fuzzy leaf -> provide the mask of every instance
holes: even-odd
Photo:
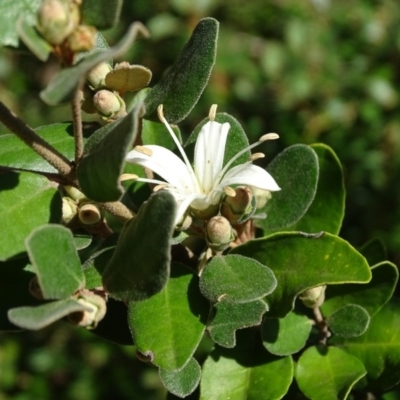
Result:
[[[208,302],[202,297],[198,287],[198,278],[187,268],[179,264],[173,264],[171,270],[171,276],[163,290],[146,300],[130,303],[128,321],[133,337],[134,342],[140,352],[146,356],[150,357],[151,362],[165,370],[173,371],[182,369],[189,361],[193,355],[203,335],[205,324],[209,311]]]
[[[174,197],[168,192],[162,191],[152,195],[148,201],[142,206],[137,216],[126,223],[122,231],[115,251],[104,272],[103,279],[103,284],[112,297],[124,301],[136,301],[149,298],[162,290],[168,279],[170,268],[170,250],[176,210],[176,203]]]
[[[373,266],[384,261],[388,259],[387,251],[385,246],[383,242],[379,239],[374,238],[365,243],[359,250],[362,255],[366,258],[370,266]]]
[[[361,336],[367,329],[370,321],[370,317],[366,310],[362,307],[358,305],[352,304],[348,304],[340,309],[336,311],[327,318],[327,323],[331,331],[336,335],[343,337],[354,337]]]
[[[194,30],[190,39],[184,47],[175,63],[164,77],[156,84],[148,95],[145,100],[146,113],[144,118],[156,118],[156,110],[159,105],[163,103],[165,117],[170,124],[176,124],[185,118],[196,104],[206,85],[210,76],[212,68],[214,64],[216,55],[216,46],[219,24],[214,18],[204,18],[199,22]]]
[[[103,30],[111,28],[118,23],[120,16],[123,0],[83,0],[81,8],[82,18],[83,22],[88,25],[94,25],[98,30]]]
[[[283,317],[293,309],[296,296],[310,288],[327,284],[358,283],[368,283],[371,278],[371,273],[365,258],[360,254],[346,241],[328,233],[318,238],[309,238],[297,232],[276,234],[260,239],[250,241],[231,250],[229,254],[239,254],[247,257],[251,257],[269,267],[275,275],[279,283],[277,287],[266,299],[270,309],[268,316]]]

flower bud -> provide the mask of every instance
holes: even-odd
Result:
[[[78,25],[80,17],[79,12],[79,8],[77,4],[69,1],[55,0],[44,0],[39,8],[37,16],[38,20],[37,28],[44,38],[46,40],[53,45],[59,45],[69,36]]]
[[[320,307],[323,303],[325,299],[325,293],[326,285],[321,285],[323,286],[318,286],[307,290],[303,292],[299,295],[299,299],[302,301],[305,306],[311,308]]]
[[[194,209],[194,208],[191,209],[191,213],[197,218],[204,220],[208,220],[218,214],[220,205],[219,204],[215,204],[215,205],[212,204],[203,210]]]
[[[85,112],[89,114],[93,114],[98,112],[94,106],[93,101],[94,92],[90,89],[88,85],[85,85],[83,89],[83,90],[80,91],[80,95],[81,109]]]
[[[237,224],[242,223],[248,220],[253,214],[256,208],[255,205],[255,200],[252,194],[252,191],[247,187],[238,187],[234,189],[235,193],[235,196],[227,195],[222,204],[220,210],[222,215],[228,219],[232,224]]]
[[[97,31],[94,27],[85,25],[80,25],[69,35],[67,39],[67,43],[70,49],[73,53],[84,52],[92,50],[95,45]]]
[[[112,71],[112,67],[106,62],[102,62],[95,67],[89,72],[87,76],[87,80],[90,85],[93,89],[98,89],[102,87],[105,87],[105,78],[110,71]]]
[[[119,114],[125,110],[125,104],[121,97],[115,92],[112,92],[108,90],[100,90],[94,95],[93,99],[93,103],[98,112],[106,119],[115,118]]]
[[[272,198],[272,195],[270,191],[261,189],[254,187],[250,187],[251,190],[256,200],[256,208],[259,209],[265,206],[268,201]]]
[[[225,250],[234,239],[233,231],[229,221],[225,217],[221,216],[215,216],[209,220],[206,226],[207,242],[210,248],[215,251],[221,251]]]
[[[79,207],[79,209],[78,216],[81,223],[85,225],[93,225],[99,223],[102,219],[102,214],[100,208],[96,205],[92,203],[86,203]]]
[[[86,199],[85,195],[78,189],[72,186],[69,186],[67,185],[63,187],[66,192],[73,200],[78,201],[85,199]]]
[[[82,290],[77,296],[76,300],[90,310],[80,311],[72,313],[68,316],[68,320],[72,323],[79,326],[85,327],[88,329],[92,329],[96,328],[98,324],[104,317],[106,313],[106,302],[103,297],[88,290]]]
[[[71,222],[72,219],[77,215],[78,211],[78,207],[74,200],[68,197],[63,197],[62,200],[62,223],[66,225]]]

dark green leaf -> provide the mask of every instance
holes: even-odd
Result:
[[[332,344],[341,348],[347,352],[361,360],[368,372],[365,378],[357,384],[357,388],[363,388],[367,391],[377,392],[381,392],[389,389],[400,382],[400,299],[394,298],[375,315],[371,319],[369,327],[365,334],[359,337],[351,338],[344,338],[336,336],[331,339]]]
[[[230,254],[240,254],[254,259],[269,267],[274,273],[279,284],[273,293],[268,296],[267,301],[270,307],[269,316],[283,317],[292,310],[296,296],[310,288],[327,284],[358,283],[368,283],[371,278],[371,272],[365,259],[346,241],[328,233],[318,238],[310,238],[298,233],[287,233],[275,234],[265,238],[250,241],[231,250]]]
[[[382,262],[387,260],[387,251],[383,242],[379,239],[372,239],[364,244],[359,250],[362,255],[366,258],[370,266],[374,266],[374,265]]]
[[[78,165],[77,172],[77,176],[82,190],[87,197],[95,201],[104,202],[118,200],[123,193],[123,188],[119,180],[122,173],[126,154],[130,149],[136,136],[138,124],[138,120],[142,112],[142,107],[136,107],[127,116],[103,127],[93,134],[88,141],[85,147],[83,157]]]
[[[116,25],[119,20],[123,0],[83,0],[81,7],[82,17],[83,22],[88,25],[94,25],[97,29],[102,30],[108,29]]]
[[[142,119],[142,141],[143,145],[155,144],[166,148],[172,151],[177,147],[171,136],[164,125],[160,123]],[[177,137],[181,142],[181,135],[178,127],[174,126],[173,129]]]
[[[296,380],[301,390],[308,399],[317,400],[342,400],[346,399],[353,385],[367,373],[362,363],[356,358],[337,348],[333,347],[315,346],[308,349],[304,352],[298,361],[296,371]]]
[[[104,285],[112,297],[124,301],[133,301],[146,299],[161,291],[167,282],[170,269],[170,253],[171,239],[175,223],[176,203],[174,197],[168,192],[162,191],[152,195],[148,201],[142,206],[137,216],[126,223],[122,231],[114,254],[104,272],[103,279]]]
[[[253,259],[236,255],[229,255],[227,256],[215,256],[203,269],[200,280],[200,290],[204,296],[214,303],[219,302],[222,298],[229,302],[236,303],[243,303],[253,301],[261,298],[271,293],[276,288],[276,280],[274,275],[269,268]]]
[[[10,173],[0,174],[0,219],[2,228],[4,233],[0,242],[0,260],[4,260],[17,254],[25,251],[24,241],[27,235],[35,228],[49,222],[59,222],[61,219],[62,201],[58,191],[51,184],[47,179],[39,175],[25,172],[19,173]]]
[[[187,116],[197,102],[204,89],[209,79],[216,55],[216,45],[218,34],[218,22],[212,18],[203,18],[198,24],[193,32],[191,37],[181,52],[177,60],[168,72],[158,83],[148,95],[145,100],[146,112],[145,118],[156,118],[156,110],[159,105],[163,103],[165,117],[170,124],[176,124]]]
[[[165,370],[178,370],[184,367],[193,355],[203,335],[205,324],[209,311],[208,302],[202,297],[198,287],[198,278],[187,268],[178,264],[172,264],[171,277],[163,290],[159,293],[145,300],[129,303],[129,314],[128,321],[133,337],[134,342],[140,352],[149,357],[154,364]]]
[[[14,324],[22,328],[32,330],[39,330],[72,313],[82,311],[92,311],[91,309],[83,305],[75,299],[64,299],[62,300],[54,301],[34,307],[20,307],[9,310],[8,315],[10,321]]]
[[[367,329],[370,321],[370,317],[366,310],[362,307],[358,305],[352,304],[348,304],[340,309],[336,311],[327,318],[327,323],[331,331],[336,335],[343,337],[356,337],[362,335]]]
[[[325,231],[336,235],[339,233],[344,215],[345,201],[345,192],[342,167],[338,158],[331,148],[323,144],[315,144],[310,146],[318,156],[319,171],[317,191],[314,199],[307,211],[299,221],[288,229],[289,230],[308,232],[314,232]],[[268,217],[266,222],[268,224]]]
[[[34,230],[27,238],[25,242],[28,254],[39,283],[44,299],[61,299],[69,297],[84,286],[85,281],[79,258],[74,243],[73,236],[70,230],[60,225],[45,225]]]
[[[350,284],[337,285],[333,286],[328,286],[325,293],[325,301],[321,307],[323,314],[327,317],[347,304],[356,304],[362,306],[368,313],[371,316],[375,315],[389,300],[392,296],[398,280],[398,270],[396,266],[389,262],[383,262],[371,268],[372,278],[370,282],[364,285]]]
[[[281,230],[289,227],[298,221],[307,211],[314,199],[316,193],[319,173],[318,157],[313,149],[306,145],[298,144],[288,148],[278,155],[268,166],[268,171],[273,177],[281,188],[281,191],[272,193],[272,197],[263,208],[259,208],[257,212],[264,212],[268,215],[266,219],[258,221],[258,225],[263,229],[272,231]]]
[[[263,348],[260,342],[258,332],[247,329],[237,332],[237,345],[231,349],[216,347],[209,356],[204,363],[200,389],[201,393],[200,400],[215,400],[238,399],[259,400],[264,399],[277,400],[282,398],[286,393],[292,381],[293,373],[293,362],[291,357],[277,357],[270,354]]]
[[[28,23],[34,25],[36,21],[36,13],[42,1],[43,0],[31,0],[28,2],[25,0],[2,0],[0,3],[0,45],[18,47],[18,41],[17,22],[20,17],[24,17]]]
[[[287,314],[284,318],[264,318],[261,328],[261,332],[264,346],[271,353],[280,356],[284,356],[296,353],[304,347],[308,338],[312,327],[310,319],[303,315],[292,312]]]
[[[183,398],[187,396],[193,392],[199,384],[201,376],[201,370],[200,366],[196,360],[193,358],[180,370],[165,370],[160,368],[160,377],[167,390],[177,396]]]
[[[86,289],[93,289],[102,286],[102,277],[103,273],[113,254],[115,250],[115,246],[110,247],[106,248],[100,250],[91,256],[83,265],[83,271],[85,276],[86,284]]]
[[[41,92],[40,97],[49,105],[55,105],[72,100],[74,94],[76,89],[85,75],[92,69],[100,63],[122,55],[128,50],[136,38],[139,32],[143,29],[141,24],[137,23],[132,24],[124,38],[115,46],[107,50],[93,53],[77,64],[75,66],[61,70],[58,74],[53,77],[46,89]]]
[[[213,341],[224,347],[231,348],[235,346],[236,342],[235,334],[236,330],[261,324],[263,314],[268,310],[267,304],[263,300],[258,300],[246,303],[235,304],[222,299],[222,301],[215,305],[215,315],[207,328]]]

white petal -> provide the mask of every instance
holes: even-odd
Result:
[[[202,195],[196,194],[192,194],[185,197],[183,197],[179,196],[179,197],[175,196],[175,198],[178,204],[177,212],[175,220],[175,225],[179,223],[184,215],[186,211],[193,201],[196,201],[196,199],[205,197]],[[170,193],[174,194],[173,192]]]
[[[172,186],[185,193],[190,193],[197,192],[190,173],[185,163],[171,151],[163,147],[155,145],[146,145],[145,147],[151,151],[151,155],[147,155],[137,150],[133,150],[128,153],[126,157],[126,161],[149,169],[161,177]]]
[[[202,128],[197,139],[194,154],[194,162],[195,170],[205,194],[209,193],[214,185],[216,179],[222,168],[227,138],[230,127],[229,123],[221,124],[215,121],[208,121]]]
[[[237,166],[231,169],[227,172],[217,187],[220,188],[237,184],[240,185],[253,186],[264,190],[273,191],[279,191],[280,189],[276,182],[270,174],[264,169],[258,166],[254,165],[250,163],[246,163]]]

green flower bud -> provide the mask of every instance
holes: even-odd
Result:
[[[88,308],[88,310],[71,313],[68,317],[69,322],[79,326],[85,327],[88,329],[92,329],[96,328],[98,324],[104,317],[106,313],[106,303],[105,298],[101,296],[88,290],[84,289],[76,296],[76,300],[83,305]]]
[[[84,25],[80,25],[68,36],[67,40],[67,44],[73,53],[84,52],[92,50],[95,45],[97,31],[95,27]]]
[[[242,223],[246,221],[253,215],[256,208],[255,205],[255,200],[251,190],[247,187],[241,187],[234,188],[235,196],[227,195],[222,204],[220,210],[222,215],[228,219],[232,224],[237,224]]]
[[[215,251],[221,251],[225,250],[234,239],[234,233],[229,221],[225,217],[221,216],[215,216],[209,220],[206,226],[207,242],[210,248]]]
[[[53,0],[44,0],[39,8],[37,16],[38,20],[37,28],[44,38],[46,40],[53,45],[59,45],[71,34],[78,25],[80,17],[79,8],[77,4],[71,1]]]
[[[197,218],[204,220],[208,220],[218,214],[220,205],[218,204],[213,205],[211,204],[210,206],[203,210],[191,209],[191,213]]]
[[[72,186],[68,186],[68,185],[63,187],[66,192],[73,200],[78,201],[85,199],[86,199],[86,196],[78,189]]]
[[[66,225],[71,222],[73,218],[77,215],[78,211],[78,207],[74,200],[68,197],[63,197],[62,200],[62,223]]]
[[[89,114],[93,114],[98,112],[97,111],[93,103],[93,97],[95,93],[87,86],[89,85],[85,85],[83,89],[83,90],[80,91],[80,95],[81,109],[85,112]]]
[[[105,79],[108,73],[112,71],[112,67],[106,62],[102,62],[104,63],[101,63],[91,70],[87,76],[87,80],[90,85],[93,89],[98,89],[102,87],[105,87]]]
[[[112,92],[108,90],[100,90],[94,95],[93,99],[93,103],[98,112],[106,119],[113,119],[117,118],[121,113],[125,112],[125,104],[123,100],[116,92]]]
[[[93,225],[99,223],[102,219],[102,214],[100,208],[96,205],[92,203],[86,203],[82,205],[79,208],[78,216],[81,223],[85,225]]]
[[[320,307],[323,303],[325,299],[325,293],[326,285],[321,285],[323,286],[318,286],[307,290],[303,292],[299,295],[299,299],[302,301],[305,306],[311,308]]]

